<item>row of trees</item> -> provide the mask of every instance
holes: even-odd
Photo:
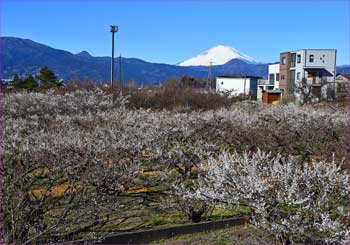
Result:
[[[37,76],[30,75],[23,79],[16,73],[14,74],[13,79],[11,85],[16,89],[25,89],[31,91],[39,87],[45,89],[59,87],[63,85],[63,83],[59,81],[57,77],[54,72],[50,70],[47,66],[43,66],[40,70]],[[182,77],[166,80],[164,83],[166,88],[170,87],[173,89],[181,90],[193,88],[192,89],[201,89],[205,88],[209,85],[210,89],[211,88],[215,88],[215,81],[211,80],[209,84],[204,80],[188,76],[182,76]],[[130,87],[136,86],[131,82]]]
[[[38,74],[35,78],[33,75],[30,75],[24,79],[22,79],[16,74],[14,75],[13,80],[11,85],[16,89],[20,89],[18,90],[25,89],[31,91],[35,90],[37,88],[46,89],[58,87],[62,86],[63,84],[62,82],[58,80],[57,76],[46,66],[45,66],[40,70],[39,75]]]

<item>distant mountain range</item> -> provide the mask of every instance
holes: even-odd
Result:
[[[87,81],[108,82],[110,79],[110,57],[95,57],[90,55],[87,51],[83,51],[77,54],[73,54],[67,51],[56,49],[43,44],[38,43],[31,40],[12,37],[1,37],[1,64],[2,78],[10,78],[16,73],[22,76],[26,76],[30,74],[38,74],[40,68],[46,65],[61,79],[68,81]],[[187,62],[181,65],[174,65],[154,63],[147,62],[136,58],[126,58],[122,57],[122,79],[124,83],[132,80],[140,84],[158,84],[168,79],[185,75],[203,78],[208,77],[208,66],[203,63],[195,63]],[[214,52],[208,52],[201,55],[205,63],[207,58],[218,61],[211,68],[211,72],[212,76],[227,74],[236,74],[260,76],[266,78],[268,71],[268,64],[254,63],[254,59],[247,56],[232,48],[221,45],[213,48]],[[116,81],[119,77],[118,62],[118,58],[116,58],[115,64],[116,76]],[[344,66],[339,68],[345,73],[350,73],[350,66]],[[216,58],[213,53],[219,54]],[[201,65],[192,66],[195,64],[203,64]]]
[[[350,74],[350,65],[343,65],[341,66],[337,66],[337,74]]]

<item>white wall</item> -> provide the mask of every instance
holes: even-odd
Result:
[[[277,74],[281,73],[280,72],[280,64],[273,64],[268,66],[268,80],[269,82],[270,74],[274,74],[274,89],[280,88],[279,87],[279,81],[276,81]]]
[[[272,64],[268,66],[268,72],[269,74],[273,73],[276,74],[274,73],[279,73],[280,68],[280,64],[278,63],[276,64]]]
[[[305,50],[306,57],[306,66],[309,67],[326,67],[327,71],[329,69],[330,72],[333,72],[336,60],[336,51],[334,50]],[[314,62],[309,62],[309,57],[310,55],[314,55]]]
[[[230,94],[235,95],[243,94],[244,92],[244,84],[246,84],[245,86],[245,94],[249,94],[250,88],[250,78],[231,78],[217,77],[216,80],[216,90],[217,92],[221,92],[230,90],[234,89],[234,91]]]
[[[257,99],[258,101],[262,100],[262,94],[264,87],[263,85],[258,85],[257,95]]]

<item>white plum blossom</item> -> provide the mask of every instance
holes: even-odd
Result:
[[[230,207],[245,205],[252,208],[252,222],[257,226],[268,230],[283,242],[289,242],[334,243],[345,242],[349,240],[349,225],[346,221],[350,214],[349,209],[350,187],[350,175],[348,171],[343,169],[341,165],[334,162],[319,161],[307,162],[301,162],[294,157],[285,158],[280,155],[273,156],[260,150],[252,154],[245,153],[241,155],[237,153],[232,154],[225,152],[216,157],[209,157],[207,164],[203,165],[206,175],[201,175],[198,180],[198,188],[195,193],[186,194],[204,200],[220,203]]]
[[[163,172],[177,167],[197,165],[207,161],[207,175],[201,179],[201,197],[230,204],[253,205],[255,212],[255,222],[277,234],[289,234],[293,242],[298,231],[305,234],[311,228],[324,229],[324,234],[331,230],[327,223],[339,228],[329,237],[330,241],[340,241],[349,235],[348,229],[344,231],[342,221],[334,215],[347,216],[347,206],[331,202],[332,198],[346,197],[349,191],[344,186],[348,177],[332,161],[332,153],[336,159],[350,160],[349,130],[349,112],[324,108],[299,107],[294,105],[263,106],[255,104],[236,103],[229,108],[212,111],[195,111],[184,113],[129,108],[128,98],[96,89],[92,91],[78,90],[61,94],[54,90],[43,93],[5,93],[3,99],[3,156],[4,166],[1,170],[3,177],[4,241],[8,243],[22,243],[47,242],[49,237],[53,242],[69,242],[81,230],[88,230],[106,222],[105,215],[122,207],[116,186],[123,185],[141,171],[140,163],[150,163],[161,166]],[[29,193],[40,185],[46,177],[48,186],[55,186],[59,182],[67,183],[75,190],[60,201],[45,198],[41,201],[33,200]],[[45,217],[52,214],[52,210],[62,206],[66,207],[59,216],[52,217],[49,223]],[[33,170],[49,170],[49,176],[33,175]],[[242,154],[246,151],[256,152],[259,148],[270,153]],[[328,160],[310,164],[314,157]],[[311,222],[304,216],[309,214],[315,215]],[[265,214],[277,210],[275,218]],[[282,158],[292,154],[296,158]],[[225,150],[236,154],[220,153]],[[284,212],[291,212],[286,219]]]

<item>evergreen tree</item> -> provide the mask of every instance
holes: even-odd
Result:
[[[36,88],[37,86],[38,88],[38,85],[36,81],[32,75],[29,75],[24,81],[23,88],[30,90],[32,90]]]
[[[13,77],[12,83],[15,89],[20,89],[22,85],[23,81],[22,78],[21,80],[17,73],[16,72]]]
[[[56,76],[53,71],[49,70],[50,69],[46,66],[42,67],[39,74],[37,77],[40,81],[40,87],[46,89],[60,86],[63,84],[58,81]]]
[[[15,74],[13,78],[13,82],[12,83],[15,89],[21,89],[32,90],[39,86],[38,85],[36,81],[32,75],[30,75],[25,79],[23,80],[19,78],[18,74]]]

